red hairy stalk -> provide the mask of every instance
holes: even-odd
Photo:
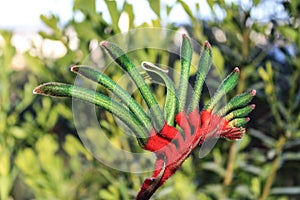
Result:
[[[240,139],[245,130],[244,128],[237,128],[230,125],[228,121],[208,110],[203,110],[199,115],[198,110],[195,110],[187,116],[185,112],[178,113],[175,119],[176,123],[184,130],[184,136],[174,127],[165,124],[162,130],[157,134],[154,130],[143,149],[156,153],[157,158],[154,171],[152,177],[145,180],[139,193],[136,199],[149,199],[156,190],[172,175],[173,175],[195,148],[209,138],[216,138],[221,137],[229,139]]]

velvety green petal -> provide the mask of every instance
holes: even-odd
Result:
[[[188,113],[195,110],[197,108],[198,108],[199,103],[205,79],[210,68],[212,63],[212,56],[211,47],[209,43],[207,42],[205,42],[204,47],[204,49],[201,55],[200,60],[198,65],[198,69],[195,83],[193,96],[192,97],[191,102],[189,106]]]
[[[179,103],[178,112],[182,112],[185,108],[187,94],[189,81],[190,69],[193,51],[192,45],[190,40],[186,34],[183,34],[183,37],[181,49],[181,69],[180,82],[178,92]]]
[[[88,67],[84,66],[72,66],[71,71],[79,74],[89,79],[102,85],[109,90],[114,93],[117,97],[121,99],[124,104],[131,110],[136,117],[147,129],[149,133],[151,132],[153,128],[151,124],[150,118],[148,116],[143,110],[139,104],[135,101],[127,91],[122,88],[111,79],[102,73],[98,71]]]
[[[157,131],[160,131],[163,126],[165,121],[164,116],[156,100],[149,87],[145,82],[143,78],[139,72],[138,71],[136,67],[130,60],[122,49],[121,49],[116,45],[112,43],[107,41],[104,41],[100,43],[100,45],[107,50],[107,51],[115,61],[117,63],[129,74],[136,84],[144,99],[150,111],[150,116],[152,120],[154,126]]]
[[[218,114],[221,116],[225,115],[227,113],[232,110],[246,106],[252,100],[256,93],[256,91],[255,90],[251,90],[251,91],[243,93],[237,96],[236,96],[229,101],[223,108],[218,111]]]
[[[222,97],[236,86],[238,82],[239,74],[240,72],[238,68],[235,68],[233,72],[227,76],[224,80],[220,85],[215,93],[211,98],[209,102],[205,105],[203,109],[206,110],[212,110]]]
[[[156,74],[162,78],[165,83],[167,89],[167,93],[165,101],[164,112],[165,117],[168,124],[172,126],[174,125],[174,120],[177,108],[178,102],[176,95],[175,85],[173,81],[168,77],[166,73],[168,71],[165,71],[159,68],[153,64],[149,62],[143,62],[142,65],[145,70],[152,72]]]
[[[146,144],[148,133],[142,125],[134,116],[131,112],[115,101],[108,97],[94,91],[76,86],[67,84],[52,82],[41,85],[34,89],[33,94],[40,94],[48,96],[59,97],[72,97],[80,99],[89,102],[98,106],[110,112],[116,116],[121,120],[135,133],[137,138],[142,145]]]

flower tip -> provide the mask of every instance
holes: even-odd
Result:
[[[163,69],[149,62],[145,61],[143,61],[141,65],[142,65],[142,68],[148,71],[155,70],[156,70],[160,71],[164,73],[168,73],[169,71],[167,69]]]
[[[256,90],[254,89],[252,89],[250,93],[251,93],[252,96],[255,96],[256,94]]]
[[[74,65],[75,66],[71,66],[70,71],[73,72],[78,72],[79,71],[79,67]]]
[[[207,41],[205,41],[204,46],[206,48],[211,48],[211,46],[209,42]]]
[[[237,67],[235,67],[234,70],[235,73],[240,73],[240,69]]]
[[[189,38],[187,33],[183,33],[182,36],[184,38]]]
[[[250,120],[250,117],[246,117],[245,120],[247,122],[251,121]]]
[[[66,84],[55,82],[47,82],[49,83],[45,83],[38,86],[33,90],[33,94],[38,94],[48,96],[62,96],[64,95],[53,93],[53,92],[56,88]]]
[[[39,94],[46,95],[46,94],[44,90],[46,85],[46,88],[48,84],[49,85],[53,83],[45,83],[43,84],[42,84],[38,86],[33,90],[33,94]]]
[[[108,41],[102,41],[101,43],[100,41],[100,46],[104,47],[108,47],[109,43]]]
[[[252,110],[254,110],[256,106],[255,104],[251,104],[250,106]]]
[[[33,94],[40,94],[41,93],[40,86],[36,87],[33,91]]]

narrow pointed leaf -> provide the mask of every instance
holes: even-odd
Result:
[[[163,114],[156,100],[149,87],[145,82],[143,78],[138,71],[136,67],[130,60],[124,52],[116,45],[112,43],[107,41],[104,41],[100,43],[100,45],[107,50],[107,51],[119,66],[123,68],[131,77],[134,81],[138,88],[150,111],[152,121],[154,126],[157,131],[160,131],[164,124],[165,120],[163,116]]]
[[[136,135],[138,140],[143,146],[146,142],[147,132],[143,127],[141,123],[135,118],[133,114],[121,105],[115,101],[108,97],[94,91],[76,86],[67,84],[52,82],[51,83],[47,83],[39,86],[33,90],[33,94],[39,94],[48,96],[59,97],[72,97],[80,99],[89,102],[98,106],[110,112],[116,116],[125,123],[128,127],[132,129]]]
[[[153,11],[154,11],[158,18],[162,17],[161,16],[160,14],[161,8],[160,0],[148,0],[150,6]]]
[[[106,3],[109,13],[111,17],[113,29],[116,31],[119,31],[118,22],[120,17],[120,13],[117,6],[117,2],[115,1],[107,0],[103,1]]]

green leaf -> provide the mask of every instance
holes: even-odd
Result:
[[[253,197],[249,187],[249,185],[243,184],[239,184],[236,188],[235,186],[235,190],[234,193],[238,195],[240,199],[253,199]]]
[[[300,153],[299,152],[295,153],[297,152],[285,152],[287,153],[283,153],[283,158],[286,160],[298,160],[299,162],[300,158]]]
[[[16,52],[16,48],[11,44],[11,42],[13,35],[12,33],[8,31],[4,31],[0,30],[0,36],[1,40],[3,37],[4,41],[3,47],[1,42],[0,49],[0,64],[4,66],[1,66],[1,71],[2,69],[1,75],[0,75],[1,79],[5,79],[4,77],[2,78],[1,76],[5,76],[7,73],[11,71],[11,63]]]
[[[27,134],[27,132],[23,129],[22,128],[17,126],[14,126],[10,128],[10,132],[14,137],[18,139],[22,139],[26,138]]]
[[[117,6],[117,1],[107,0],[105,0],[105,2],[108,8],[108,12],[109,11],[112,22],[113,28],[115,31],[119,32],[118,21],[119,23],[120,13]]]
[[[253,177],[251,180],[251,189],[255,196],[256,197],[258,197],[261,192],[261,183],[258,177]]]
[[[129,18],[129,28],[133,28],[134,26],[134,19],[135,17],[132,4],[130,4],[126,2],[125,2],[123,6],[123,12],[126,12],[128,14]]]
[[[45,15],[41,15],[40,18],[47,26],[54,30],[57,30],[58,28],[57,26],[59,21],[58,17],[57,17],[53,15],[49,16],[51,17],[46,17]]]
[[[167,15],[168,17],[173,7],[168,5],[167,4],[166,8]]]
[[[160,18],[160,9],[161,11],[160,6],[160,0],[148,0],[150,6],[153,11],[154,11],[158,18]]]
[[[238,149],[238,151],[242,151],[243,150],[247,147],[251,140],[248,134],[244,134],[242,139],[237,141],[236,140],[236,145]]]
[[[210,8],[212,9],[215,3],[215,0],[207,0],[207,2]]]
[[[176,1],[179,3],[180,3],[183,8],[193,22],[197,20],[196,19],[194,16],[194,15],[190,9],[189,5],[187,5],[184,1],[180,0]]]
[[[24,55],[25,60],[27,65],[33,74],[34,74],[40,77],[41,78],[43,78],[43,76],[47,76],[48,78],[52,78],[52,74],[48,74],[44,64],[38,57],[35,57],[31,56],[29,52],[26,52]]]
[[[202,164],[202,168],[206,170],[211,171],[217,174],[222,177],[223,177],[225,173],[225,169],[220,165],[214,162],[206,162]]]
[[[276,140],[272,138],[260,131],[255,129],[250,129],[249,131],[249,135],[258,139],[268,147],[271,148],[275,148],[276,144]]]
[[[33,175],[34,174],[38,171],[39,171],[39,165],[37,162],[37,157],[34,152],[32,148],[25,148],[25,149],[19,152],[16,158],[15,162],[18,168],[21,169],[22,172],[29,175]]]
[[[257,165],[250,164],[246,162],[241,159],[242,160],[238,162],[239,168],[243,170],[242,171],[252,174],[256,176],[264,176],[266,173],[267,172],[260,167],[261,166],[255,166]],[[261,162],[261,161],[260,157],[259,159],[255,158]],[[243,159],[245,159],[245,154],[244,157]]]
[[[90,14],[88,15],[96,14],[96,7],[95,0],[76,0],[74,1],[74,5],[73,9],[75,10],[79,10],[83,12],[85,14]]]
[[[277,195],[299,195],[300,193],[300,184],[299,186],[287,187],[276,187],[271,189],[270,194]]]
[[[81,40],[88,41],[94,39],[100,39],[99,35],[94,31],[94,23],[90,21],[84,20],[86,21],[84,21],[80,23],[74,23],[72,24],[78,35],[78,36]],[[82,48],[81,48],[79,49],[84,49]]]
[[[118,198],[118,196],[116,196],[115,192],[112,192],[110,188],[110,190],[102,189],[99,191],[100,200],[101,199],[113,200]]]
[[[212,58],[212,62],[216,67],[218,69],[218,73],[220,73],[223,78],[224,69],[224,65],[225,61],[223,56],[222,55],[220,49],[216,47],[212,47],[212,53],[213,57]]]
[[[260,0],[253,0],[254,7],[255,6],[256,6],[262,1]]]

